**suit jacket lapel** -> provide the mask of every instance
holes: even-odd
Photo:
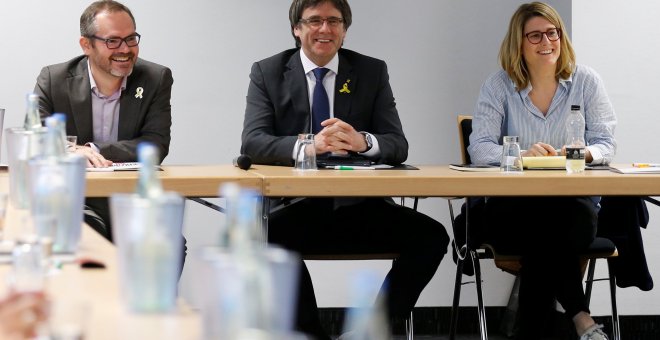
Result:
[[[300,57],[300,50],[293,54],[286,65],[287,69],[284,73],[284,84],[290,91],[284,91],[285,95],[288,95],[293,105],[293,109],[297,116],[295,125],[300,127],[298,118],[304,122],[303,130],[298,130],[297,133],[309,132],[311,125],[311,115],[307,81]]]
[[[352,67],[348,61],[339,54],[339,63],[338,74],[336,78],[334,98],[334,116],[343,120],[345,120],[351,115],[351,102],[354,95],[351,91],[352,89],[356,88],[358,79],[356,74],[353,74]]]
[[[126,89],[122,92],[120,100],[120,108],[118,126],[118,140],[125,140],[132,139],[134,135],[134,129],[138,124],[138,120],[141,114],[141,107],[142,101],[149,97],[148,91],[154,91],[156,88],[149,88],[142,84],[139,65],[141,59],[138,59],[131,75],[127,78]],[[143,89],[139,92],[138,88]]]
[[[84,143],[93,141],[92,111],[90,83],[87,58],[83,58],[76,67],[75,72],[67,80],[68,94],[72,112],[71,112],[76,128],[79,142]]]

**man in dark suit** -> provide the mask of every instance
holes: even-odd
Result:
[[[161,162],[168,153],[170,140],[171,112],[170,100],[173,81],[171,71],[166,67],[138,58],[140,37],[136,30],[135,20],[130,10],[119,2],[108,0],[93,2],[81,15],[80,24],[81,35],[79,42],[84,54],[67,62],[44,67],[37,80],[34,92],[40,96],[40,110],[43,117],[56,112],[65,113],[67,117],[66,126],[67,135],[77,135],[79,145],[74,151],[86,157],[88,167],[106,167],[115,162],[133,162],[137,160],[136,149],[139,142],[151,142],[158,148]],[[107,199],[87,199],[85,221],[107,238],[111,240],[110,219]]]
[[[290,9],[291,29],[298,48],[283,52],[254,64],[250,75],[241,151],[259,164],[292,165],[298,133],[314,133],[316,153],[356,153],[381,163],[400,164],[407,159],[408,144],[403,132],[390,85],[386,64],[382,61],[340,48],[351,21],[351,10],[346,0],[294,0]],[[443,226],[431,218],[406,207],[395,205],[391,199],[375,198],[354,198],[346,199],[319,198],[303,200],[272,213],[269,222],[269,241],[304,254],[379,253],[400,253],[382,287],[379,297],[390,317],[405,318],[410,314],[421,292],[433,276],[446,251],[449,239]],[[312,284],[307,268],[302,266],[297,327],[322,339],[328,338],[320,326]],[[318,104],[325,101],[329,109],[324,118]],[[321,85],[327,98],[316,96]],[[317,68],[326,68],[319,77]]]

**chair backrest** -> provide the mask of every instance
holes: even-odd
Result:
[[[470,142],[469,137],[472,131],[472,116],[466,115],[458,115],[457,117],[459,140],[460,144],[461,156],[461,160],[463,164],[471,164],[470,156],[468,152],[468,147]]]

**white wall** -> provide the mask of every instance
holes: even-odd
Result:
[[[636,1],[624,3],[616,0],[582,0],[573,2],[573,40],[579,62],[593,67],[602,77],[618,118],[616,133],[618,148],[615,162],[620,163],[643,162],[660,162],[657,138],[660,121],[660,103],[657,99],[660,88],[660,65],[657,57],[660,52],[660,32],[657,27],[657,15],[660,11],[660,3],[655,1]],[[657,288],[649,292],[642,292],[636,288],[618,289],[619,313],[631,315],[659,314],[660,292]],[[650,217],[650,224],[643,234],[646,255],[656,286],[660,283],[658,273],[660,269],[660,250],[657,246],[660,242],[660,208],[649,205]],[[609,313],[609,298],[594,300],[594,310]],[[596,296],[607,296],[606,285],[600,284],[595,291]]]
[[[481,84],[488,74],[497,69],[497,53],[510,17],[521,0],[427,0],[407,1],[385,0],[352,0],[354,23],[349,30],[345,47],[386,60],[403,125],[411,146],[409,164],[445,164],[459,160],[455,116],[460,113],[471,113]],[[202,164],[227,163],[238,154],[250,64],[293,46],[288,24],[289,1],[253,0],[195,0],[191,1],[125,0],[136,16],[138,32],[142,34],[141,57],[169,66],[174,72],[172,145],[165,164]],[[3,34],[0,70],[0,106],[7,109],[6,126],[20,125],[23,117],[25,94],[33,88],[36,77],[42,66],[67,60],[80,53],[78,45],[78,18],[89,1],[22,0],[0,2],[0,30]],[[634,86],[639,90],[652,89],[652,72],[630,72],[611,68],[615,75],[610,76],[596,61],[610,65],[623,65],[614,61],[612,40],[607,43],[588,45],[593,52],[590,56],[583,46],[578,46],[578,55],[602,72],[623,126],[622,112],[651,117],[651,104],[625,90]],[[376,262],[325,262],[310,264],[320,306],[345,306],[347,275],[358,268],[371,267],[386,271],[390,263]],[[636,42],[622,51],[638,46],[648,47],[647,35],[613,23],[610,14],[600,17],[591,14],[596,2],[583,0],[572,6],[567,0],[550,1],[557,8],[570,27],[572,9],[591,20],[601,20],[582,40],[598,38],[601,32],[619,35],[628,43]],[[186,233],[190,248],[213,242],[218,226],[224,220],[221,215],[195,204],[187,204]],[[448,256],[418,302],[418,306],[450,306],[455,268]],[[486,304],[491,305],[506,305],[512,277],[487,264],[484,269]],[[619,299],[623,314],[645,313],[658,314],[660,308],[643,303],[650,295],[629,289],[623,291],[627,299]],[[642,148],[622,146],[627,140],[642,140],[640,130],[646,130],[648,141],[651,131],[629,118],[627,128],[619,128],[617,134],[621,142],[621,160],[628,149],[629,159],[639,159],[632,152]],[[424,199],[419,209],[449,226],[446,202],[441,199]],[[655,66],[650,60],[626,63],[625,70]],[[182,282],[184,295],[189,295],[192,278],[187,269]],[[467,286],[463,295],[464,304],[475,304],[472,287]],[[614,2],[610,1],[597,9],[614,11]],[[628,111],[622,107],[625,100],[636,106]],[[652,225],[646,235],[648,243],[654,229]],[[649,77],[645,83],[637,84],[641,76]],[[609,313],[598,305],[595,312]],[[628,74],[636,74],[635,80],[624,78]]]

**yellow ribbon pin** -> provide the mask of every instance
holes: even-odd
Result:
[[[138,87],[136,90],[135,98],[143,99],[142,98],[144,97],[142,96],[144,89],[142,87]]]
[[[350,94],[351,92],[348,87],[349,82],[350,84],[350,79],[349,79],[342,85],[342,89],[339,90],[340,93],[345,93]]]

